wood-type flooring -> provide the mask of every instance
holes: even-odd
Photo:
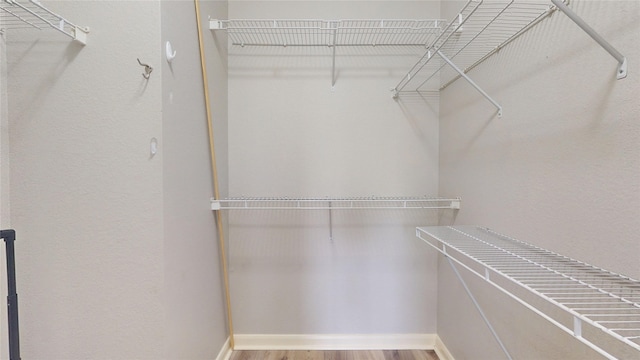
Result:
[[[438,360],[436,353],[432,350],[348,350],[330,350],[326,351],[312,350],[260,350],[256,351],[240,350],[234,352],[229,360]]]

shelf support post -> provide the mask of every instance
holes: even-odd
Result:
[[[473,295],[473,294],[460,274],[454,264],[450,257],[445,255],[448,261],[456,276],[462,285],[465,291],[471,300],[495,339],[506,356],[509,360],[513,360],[510,354],[504,345],[488,319],[484,313],[481,307]],[[487,281],[491,281],[487,279]]]
[[[334,44],[332,47],[332,89],[334,89],[336,81],[336,71],[335,69],[336,47]]]
[[[439,50],[437,50],[437,54],[449,65],[462,77],[490,102],[498,109],[498,117],[502,117],[502,106],[493,99],[469,77],[459,68],[447,57]]]
[[[332,32],[332,40],[330,45],[332,48],[332,82],[331,86],[332,91],[335,90],[336,76],[335,64],[336,60],[336,45],[335,41],[336,41],[337,24],[336,24],[332,26],[335,26]],[[329,23],[332,24],[334,23]]]
[[[627,61],[625,57],[589,25],[572,10],[561,0],[551,0],[554,5],[566,15],[591,37],[612,56],[617,60],[619,64],[616,76],[617,79],[624,79],[627,75]]]
[[[333,225],[332,206],[332,202],[330,201],[328,202],[329,208],[329,239],[332,243],[333,241]]]

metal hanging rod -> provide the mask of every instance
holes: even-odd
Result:
[[[212,210],[333,210],[372,209],[460,209],[461,200],[456,198],[412,197],[309,197],[299,198],[277,197],[234,197],[221,200],[211,199],[211,204]]]
[[[86,44],[89,29],[85,27],[81,27],[74,24],[43,6],[39,1],[33,0],[0,0],[0,27],[4,30],[18,29],[22,28],[43,29],[52,29],[59,32],[84,45]]]
[[[506,295],[574,337],[608,359],[640,357],[640,281],[602,269],[497,233],[489,229],[471,226],[435,227],[417,227],[417,236],[427,244],[472,273],[483,279]],[[560,311],[550,311],[549,306],[540,306],[539,299],[543,299]],[[519,288],[512,293],[513,285]]]

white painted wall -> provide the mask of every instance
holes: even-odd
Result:
[[[227,337],[214,222],[208,203],[212,193],[201,80],[195,30],[193,2],[127,1],[46,1],[47,5],[81,25],[91,26],[88,46],[82,47],[55,32],[19,32],[9,34],[7,61],[10,156],[10,178],[11,224],[20,234],[16,245],[22,358],[29,359],[214,359]],[[215,113],[219,126],[226,123],[226,68],[222,58],[210,60],[214,102],[220,104]],[[171,72],[164,63],[164,39],[175,38],[179,55]],[[204,20],[208,12],[226,13],[224,1],[203,4]],[[137,58],[155,67],[148,82],[144,79]],[[150,157],[150,138],[158,138],[160,152]],[[209,46],[217,44],[209,32],[204,31]],[[174,92],[173,102],[168,102],[168,91]],[[209,58],[220,53],[209,49]]]
[[[640,88],[640,4],[636,1],[591,1],[571,0],[571,7],[625,55],[629,62],[629,76],[623,80],[615,80],[616,61],[563,14],[556,13],[468,74],[504,107],[504,117],[494,117],[495,109],[466,83],[459,80],[441,93],[440,134],[440,193],[444,196],[461,196],[464,204],[456,220],[456,224],[478,224],[577,259],[640,279],[640,221],[640,103],[637,98]],[[528,316],[523,310],[472,282],[489,314],[497,323],[514,358],[530,359],[549,358],[595,358],[572,342]],[[477,353],[494,360],[503,357],[445,263],[440,265],[438,333],[457,359],[478,358]],[[458,4],[443,2],[443,14],[451,15]]]
[[[394,102],[389,91],[422,53],[424,49],[338,48],[336,61],[337,79],[335,90],[331,90],[331,53],[329,48],[269,48],[231,47],[229,57],[229,194],[236,196],[378,196],[433,195],[438,193],[438,97],[431,94],[408,96]],[[425,211],[334,211],[331,230],[328,211],[306,212],[234,212],[230,214],[230,271],[234,326],[237,334],[337,334],[434,333],[436,329],[436,257],[415,241],[415,225],[438,222],[437,213]],[[370,18],[438,18],[440,3],[427,1],[332,1],[230,1],[229,18],[314,18],[327,19]]]
[[[162,58],[162,81],[163,111],[161,152],[163,156],[164,269],[166,312],[165,324],[167,359],[215,359],[227,338],[225,307],[222,274],[219,259],[217,231],[209,199],[214,196],[207,126],[194,1],[161,1],[162,46],[169,40],[177,54],[171,65]],[[223,195],[227,192],[226,141],[227,106],[226,37],[208,31],[208,16],[227,18],[226,1],[204,1],[200,4],[202,26],[208,66],[218,164],[218,169]]]
[[[493,118],[494,109],[461,80],[437,95],[411,96],[392,101],[389,91],[420,54],[368,49],[351,50],[337,57],[338,79],[331,92],[331,58],[326,50],[230,48],[227,100],[223,38],[206,31],[207,52],[222,173],[222,194],[280,196],[366,196],[439,194],[464,198],[457,224],[480,224],[576,258],[638,278],[638,244],[640,129],[638,122],[638,2],[574,1],[572,6],[626,54],[631,65],[627,80],[613,81],[615,61],[561,14],[556,14],[470,74],[506,108],[504,118]],[[206,202],[211,192],[201,109],[200,84],[187,2],[129,1],[76,2],[46,1],[53,8],[92,30],[88,46],[81,48],[59,34],[26,32],[11,35],[7,60],[7,113],[0,142],[1,226],[6,226],[6,204],[11,203],[11,225],[18,230],[17,256],[23,358],[70,359],[211,357],[226,337],[214,222]],[[502,356],[447,267],[414,238],[413,227],[438,222],[438,214],[423,212],[333,212],[332,241],[326,212],[238,212],[230,217],[231,286],[237,333],[438,333],[457,359]],[[425,18],[440,17],[439,1],[307,2],[232,1],[227,12],[231,18]],[[517,358],[585,358],[593,355],[481,285],[470,283]],[[161,57],[165,39],[173,41],[179,55],[171,69]],[[225,2],[203,2],[203,14],[225,18]],[[145,83],[135,57],[155,65],[151,80]],[[160,153],[149,157],[149,139],[159,138]],[[457,3],[443,2],[443,15],[457,11]]]
[[[7,98],[6,94],[7,90],[6,51],[6,45],[4,37],[0,37],[0,42],[0,229],[6,229],[10,228],[9,198],[9,141],[7,108]],[[8,353],[8,326],[6,321],[2,321],[0,325],[0,358],[5,358]],[[6,286],[0,286],[0,307],[6,308],[7,302],[7,290]],[[6,266],[0,266],[0,279],[6,279]],[[0,264],[6,264],[5,251],[0,251]]]
[[[162,154],[149,158],[149,139],[162,136],[161,72],[158,68],[147,83],[135,58],[153,64],[159,64],[160,3],[155,1],[103,2],[59,2],[46,3],[79,24],[91,27],[89,44],[84,48],[55,32],[27,32],[10,34],[8,58],[8,93],[10,136],[12,225],[20,234],[16,247],[22,357],[26,359],[90,359],[123,358],[158,359],[164,355],[165,334],[163,212]]]
[[[9,219],[9,159],[9,145],[8,118],[7,114],[8,110],[7,101],[7,75],[6,52],[6,43],[3,36],[0,40],[0,227],[4,229],[10,226]]]

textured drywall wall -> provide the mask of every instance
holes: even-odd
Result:
[[[406,96],[394,102],[390,91],[425,49],[337,48],[335,89],[331,88],[331,48],[252,48],[230,47],[229,64],[229,148],[230,194],[236,196],[392,196],[437,194],[438,164],[438,96],[431,93]],[[230,270],[234,325],[237,333],[279,334],[356,333],[434,333],[436,328],[436,257],[415,241],[415,225],[437,223],[437,213],[426,211],[372,210],[366,211],[307,211],[235,211],[230,214]],[[229,18],[318,18],[322,19],[379,18],[438,18],[439,2],[282,1],[232,1],[229,5]]]
[[[0,229],[6,229],[10,227],[9,196],[9,139],[8,126],[7,103],[6,45],[4,37],[0,37]],[[8,345],[7,322],[4,321],[0,323],[0,358],[6,358],[8,355]],[[6,308],[7,290],[5,286],[0,286],[0,307]],[[6,266],[0,266],[0,279],[6,279]],[[0,254],[0,264],[6,264],[5,252],[3,250]]]
[[[570,6],[626,56],[629,64],[628,78],[615,80],[616,61],[562,13],[556,13],[470,72],[470,76],[504,107],[504,117],[497,118],[493,107],[464,81],[459,80],[441,92],[440,152],[440,195],[462,197],[463,205],[456,220],[457,224],[477,224],[591,264],[636,278],[640,277],[640,158],[640,100],[640,4],[636,1],[572,1]],[[445,265],[440,267],[438,333],[456,358],[477,358],[477,354],[486,354],[486,358],[499,358],[503,356],[488,336],[485,326],[477,319],[469,315],[470,304]],[[507,302],[496,308],[494,298],[487,296],[482,298],[491,318],[498,319],[505,313],[513,313],[514,327],[521,334],[512,338],[513,330],[502,331],[509,339],[506,346],[521,358],[569,358],[574,347],[536,322],[521,321],[523,309]],[[451,15],[454,3],[444,2],[442,11]]]
[[[12,219],[21,236],[18,252],[22,347],[23,357],[52,359],[123,358],[152,359],[188,359],[215,358],[228,336],[215,222],[208,203],[213,191],[194,5],[192,1],[106,2],[50,2],[46,4],[78,23],[92,28],[87,47],[82,47],[55,33],[12,33],[8,63],[12,174],[15,185],[10,194],[16,210]],[[226,194],[226,41],[207,31],[207,15],[226,17],[226,1],[202,1],[201,6],[215,123],[222,194]],[[170,67],[164,57],[164,41],[171,40],[179,55]],[[148,82],[136,58],[155,67]],[[158,154],[150,154],[151,138],[158,139]]]
[[[0,228],[4,229],[10,226],[9,215],[9,137],[8,128],[7,85],[6,52],[6,44],[4,36],[0,38]]]
[[[215,359],[227,338],[225,298],[219,258],[217,230],[209,199],[214,195],[213,187],[208,134],[194,1],[162,1],[162,46],[169,40],[177,55],[170,64],[162,58],[163,95],[163,127],[160,148],[163,158],[164,260],[166,315],[166,359]],[[226,194],[226,119],[226,38],[221,34],[213,35],[208,29],[208,16],[226,18],[226,1],[201,1],[200,6],[214,123],[218,168],[222,194]]]
[[[83,47],[54,31],[29,31],[8,33],[8,93],[10,138],[12,224],[20,235],[16,248],[22,359],[163,359],[165,344],[162,152],[150,158],[149,139],[162,136],[162,118],[160,30],[160,2],[153,1],[46,1],[46,5],[77,23],[91,28],[88,45]],[[148,82],[141,76],[143,70],[136,58],[156,67]]]

